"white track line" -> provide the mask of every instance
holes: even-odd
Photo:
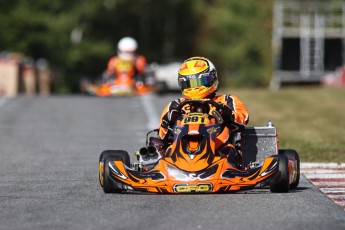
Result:
[[[345,210],[345,201],[335,201],[336,204],[344,208]]]
[[[324,192],[325,193],[341,193],[345,194],[345,188],[321,188],[320,190]]]
[[[313,181],[312,183],[317,186],[320,187],[344,187],[345,189],[345,182],[334,182],[320,181],[316,181],[318,182]]]
[[[334,169],[301,169],[302,174],[303,173],[314,174],[343,174],[345,175],[345,170],[341,169],[342,170]],[[343,177],[345,178],[345,176]]]
[[[324,168],[324,169],[328,168],[335,169],[345,169],[345,163],[313,163],[307,162],[305,163],[301,163],[301,169],[320,168]]]
[[[142,95],[144,96],[140,96],[140,99],[143,109],[148,121],[147,128],[150,130],[157,128],[158,128],[160,119],[157,112],[156,111],[152,101],[152,95]]]
[[[331,194],[327,196],[330,197],[332,199],[344,199],[344,203],[345,201],[345,195],[335,195]]]
[[[309,179],[344,179],[345,177],[345,175],[343,174],[308,174],[304,173],[305,176]]]

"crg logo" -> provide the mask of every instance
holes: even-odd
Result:
[[[176,193],[184,193],[201,192],[211,192],[212,190],[212,184],[206,183],[208,184],[197,184],[193,185],[183,184],[175,184],[173,188]]]

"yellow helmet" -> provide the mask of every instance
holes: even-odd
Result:
[[[182,93],[186,98],[193,99],[200,99],[205,98],[218,90],[218,81],[217,72],[215,67],[209,59],[202,57],[191,57],[183,62],[178,72],[178,80]]]

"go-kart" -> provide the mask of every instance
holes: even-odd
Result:
[[[114,96],[122,96],[141,95],[152,91],[152,89],[146,85],[141,81],[134,81],[134,79],[121,78],[117,78],[117,79],[105,81],[106,82],[97,83],[93,83],[89,82],[85,83],[84,90],[85,91],[90,95],[95,96],[105,97]]]
[[[142,95],[153,91],[153,87],[152,83],[147,85],[147,80],[145,75],[135,76],[135,73],[132,71],[123,71],[117,73],[113,78],[105,80],[101,80],[97,82],[93,82],[85,80],[82,85],[83,91],[90,95],[95,96],[107,97],[112,96],[121,96]]]
[[[222,107],[212,100],[186,100],[177,107],[178,112],[182,114],[176,121],[174,128],[170,130],[171,138],[168,148],[160,148],[161,144],[157,134],[157,130],[150,131],[146,137],[146,146],[136,152],[137,162],[131,164],[128,152],[121,150],[107,150],[102,152],[99,159],[99,181],[105,193],[116,193],[126,191],[133,191],[157,193],[224,193],[241,191],[261,187],[269,187],[271,192],[287,192],[291,189],[295,189],[299,182],[300,170],[298,153],[293,150],[277,150],[277,136],[275,128],[271,123],[264,127],[247,127],[233,121],[230,125],[226,125],[222,117]],[[225,127],[228,127],[233,135],[233,141],[241,160],[241,164],[233,164],[228,158],[217,151],[215,143],[217,135],[221,133]]]

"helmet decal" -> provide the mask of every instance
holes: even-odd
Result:
[[[194,67],[205,68],[207,68],[207,64],[209,64],[203,61],[196,61],[194,65]]]
[[[183,63],[181,67],[180,66],[179,74],[182,75],[190,75],[200,73],[206,71],[209,69],[209,65],[208,64],[205,60],[190,60],[190,61]]]

